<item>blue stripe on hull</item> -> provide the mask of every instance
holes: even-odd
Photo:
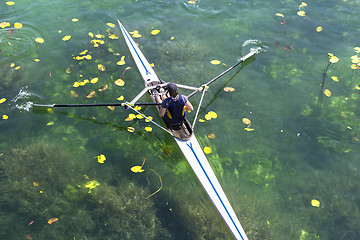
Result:
[[[186,145],[190,148],[194,155],[198,163],[203,171],[203,172],[207,178],[209,183],[210,183],[213,189],[221,203],[231,220],[233,224],[243,240],[245,240],[244,239],[240,231],[234,221],[225,205],[222,200],[220,196],[214,186],[208,175],[205,170],[198,157],[192,146],[192,143],[188,144],[187,142]]]

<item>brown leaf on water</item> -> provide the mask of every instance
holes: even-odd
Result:
[[[93,91],[89,93],[86,97],[86,98],[90,98],[94,97],[95,93],[95,91]]]

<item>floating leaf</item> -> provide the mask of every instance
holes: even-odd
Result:
[[[318,32],[320,32],[324,29],[320,26],[316,28],[317,33]]]
[[[105,71],[106,69],[104,65],[100,64],[98,64],[98,69],[101,71]]]
[[[127,130],[132,133],[133,132],[135,132],[135,128],[131,127],[128,127]]]
[[[212,152],[212,151],[210,147],[205,147],[204,149],[204,153],[207,154],[213,153]]]
[[[122,56],[120,61],[117,62],[117,65],[125,65],[126,64],[124,60],[125,58],[125,56]]]
[[[15,5],[15,2],[11,1],[9,1],[5,3],[7,4],[5,5],[13,6],[11,5]]]
[[[323,91],[326,96],[329,97],[332,95],[331,91],[327,89],[323,89],[325,90]]]
[[[98,161],[98,163],[99,163],[103,164],[106,159],[105,155],[101,154],[100,155],[96,157]]]
[[[11,63],[10,66],[11,68],[15,66],[15,63]]]
[[[153,118],[152,116],[147,116],[147,119],[146,117],[145,122],[150,122],[150,119],[152,122]]]
[[[297,14],[299,16],[304,17],[305,15],[305,11],[298,11]]]
[[[152,29],[151,34],[155,36],[156,35],[160,33],[160,30],[153,30]]]
[[[90,32],[87,34],[91,37],[94,37],[94,34],[91,32]]]
[[[105,36],[101,34],[99,34],[99,33],[95,35],[95,37],[100,39],[101,38],[105,38]]]
[[[100,91],[104,91],[108,89],[109,85],[104,85],[98,90]]]
[[[146,132],[151,132],[152,130],[153,129],[149,126],[145,127],[145,129]]]
[[[14,28],[17,28],[18,29],[23,27],[23,24],[21,23],[16,22],[18,23],[14,23]]]
[[[8,118],[8,116],[6,115],[2,115],[2,119],[5,120],[9,119]]]
[[[37,187],[38,185],[39,187],[39,182],[33,182],[33,186]]]
[[[337,63],[339,60],[339,58],[338,58],[331,53],[328,53],[329,59],[330,62],[333,63]]]
[[[121,96],[116,99],[120,101],[124,100],[124,96]]]
[[[254,129],[248,127],[243,129],[245,130],[251,132],[249,131],[254,131]]]
[[[360,47],[354,47],[355,53],[360,53]]]
[[[91,91],[86,97],[86,98],[90,98],[94,97],[95,93],[95,91]]]
[[[113,39],[118,39],[118,36],[116,34],[112,34],[108,36],[110,37],[108,38]]]
[[[137,30],[132,31],[134,32],[130,32],[134,38],[140,38],[141,36]]]
[[[284,18],[284,15],[281,13],[276,13],[276,17],[277,16]]]
[[[0,100],[0,104],[4,103],[6,100],[6,98],[1,98]]]
[[[215,111],[212,111],[208,112],[208,113],[212,119],[216,119],[217,117],[217,113],[213,112]]]
[[[40,43],[40,44],[44,43],[44,39],[39,37],[37,37],[36,39],[35,37],[35,42]]]
[[[54,125],[54,121],[51,121],[47,123],[47,127],[48,126]]]
[[[224,90],[226,92],[231,92],[235,91],[235,89],[231,87],[225,87]]]
[[[142,166],[133,166],[131,169],[132,172],[136,173],[140,173],[144,171],[144,169],[142,169]]]
[[[48,220],[48,224],[51,224],[59,220],[58,218],[52,218]]]
[[[40,59],[33,59],[34,62],[40,62]]]
[[[242,119],[243,123],[248,124],[252,123],[251,122],[251,120],[247,118],[244,118]]]
[[[68,36],[65,36],[61,39],[65,42],[71,39],[71,35],[66,35]]]
[[[99,79],[96,77],[94,79],[93,77],[90,81],[90,83],[94,84],[98,82]]]
[[[117,79],[117,80],[113,82],[118,86],[124,86],[125,82],[121,79]]]
[[[314,199],[311,200],[311,205],[315,207],[320,207],[320,202],[318,200]]]
[[[332,76],[331,79],[336,82],[340,82],[339,81],[337,76]]]
[[[74,18],[73,17],[72,22],[78,22],[80,20],[76,18]]]
[[[214,139],[215,138],[215,134],[212,133],[208,135],[209,140],[210,139]]]
[[[219,60],[212,60],[210,63],[214,65],[217,65],[221,63]]]
[[[21,67],[22,66],[18,66],[13,69],[18,70],[21,68]]]
[[[112,28],[116,27],[115,26],[115,24],[111,23],[107,23],[107,27],[108,26]]]

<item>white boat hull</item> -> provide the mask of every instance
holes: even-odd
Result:
[[[194,134],[187,140],[181,140],[177,138],[174,138],[202,185],[232,233],[237,240],[246,240],[248,239],[236,215],[223,190],[196,138]],[[153,86],[161,83],[156,74],[138,47],[121,23],[118,21],[119,25],[129,49],[140,72],[144,81],[145,87]],[[155,97],[151,95],[153,101]]]

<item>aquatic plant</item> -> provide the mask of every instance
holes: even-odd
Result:
[[[1,238],[20,238],[30,234],[39,238],[46,239],[55,237],[59,239],[80,238],[97,239],[101,238],[118,239],[157,239],[162,238],[171,239],[171,234],[161,227],[161,223],[157,217],[153,201],[144,198],[150,194],[147,190],[126,179],[120,180],[116,186],[112,186],[95,177],[90,178],[85,175],[84,161],[80,161],[81,155],[75,156],[64,150],[59,144],[55,145],[44,141],[31,143],[25,147],[16,147],[2,154],[0,166],[1,178],[1,188],[2,194],[0,198],[1,212],[7,216],[3,221],[7,221],[6,225],[1,226]],[[51,227],[46,223],[52,219],[58,219],[51,221]],[[31,221],[30,227],[26,225]]]

